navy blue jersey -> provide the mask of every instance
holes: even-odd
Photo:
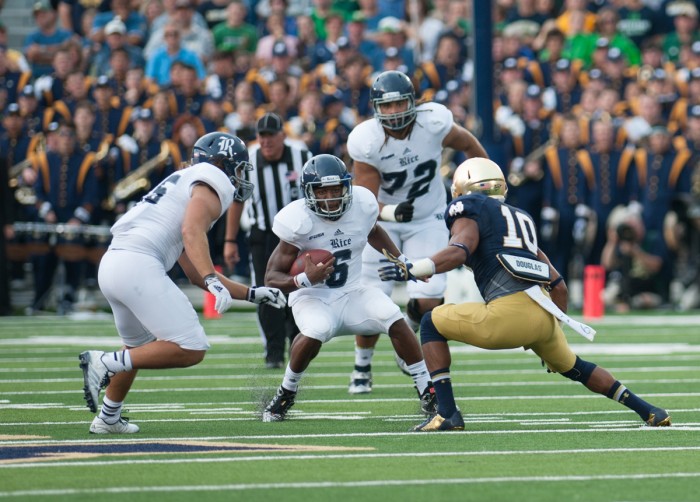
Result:
[[[473,252],[467,265],[473,270],[476,283],[483,297],[487,302],[495,298],[527,289],[534,283],[515,278],[502,266],[497,257],[500,252],[532,259],[537,259],[538,246],[535,225],[531,216],[524,211],[482,194],[471,194],[452,200],[445,213],[445,220],[449,230],[458,218],[469,218],[477,223],[479,230],[479,245]]]

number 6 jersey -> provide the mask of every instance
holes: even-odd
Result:
[[[348,139],[348,151],[353,160],[371,165],[379,171],[381,179],[378,201],[383,204],[396,204],[415,197],[413,221],[444,214],[446,202],[446,193],[440,173],[443,140],[451,130],[453,123],[453,116],[450,110],[440,104],[431,102],[420,105],[416,108],[417,116],[411,132],[407,138],[400,140],[387,135],[379,122],[374,118],[366,120],[354,128]]]

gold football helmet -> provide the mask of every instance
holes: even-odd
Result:
[[[455,198],[472,193],[480,193],[504,201],[508,188],[501,168],[494,162],[486,158],[476,157],[467,160],[458,166],[453,177],[453,183],[451,187],[452,197]]]

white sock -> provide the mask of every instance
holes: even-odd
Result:
[[[359,367],[363,367],[370,366],[372,361],[374,351],[374,347],[370,348],[362,348],[356,345],[355,346],[355,366]]]
[[[116,423],[119,419],[121,415],[122,402],[114,402],[104,395],[102,407],[98,416],[101,419],[108,424],[112,424]]]
[[[430,376],[425,363],[424,360],[418,362],[408,366],[407,368],[416,385],[419,394],[422,394],[425,389],[427,388],[430,381]]]
[[[303,375],[303,372],[299,373],[296,373],[291,370],[289,364],[288,364],[286,368],[285,373],[283,380],[282,385],[285,389],[296,392],[298,388],[299,383]]]
[[[133,367],[129,350],[120,350],[122,351],[106,352],[102,355],[101,359],[109,371],[115,373],[133,370]]]

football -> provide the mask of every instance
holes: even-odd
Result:
[[[289,272],[290,275],[295,276],[305,271],[305,257],[308,253],[315,264],[326,263],[334,255],[329,251],[322,249],[309,249],[311,250],[302,251],[294,262]]]

